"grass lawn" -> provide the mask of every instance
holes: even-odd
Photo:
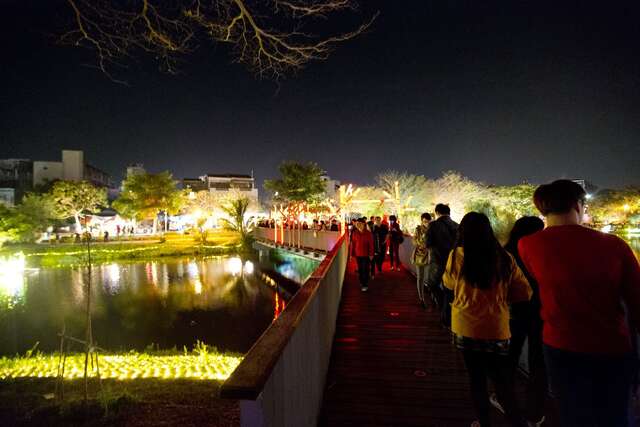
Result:
[[[193,235],[185,235],[174,233],[167,233],[164,238],[151,236],[144,240],[139,239],[128,241],[113,240],[108,242],[96,241],[91,244],[91,254],[93,262],[99,263],[114,261],[155,259],[161,257],[195,256],[206,255],[220,255],[234,253],[241,250],[239,235],[233,232],[222,230],[215,230],[208,233],[207,243],[202,244],[195,239]],[[65,243],[63,244],[27,244],[6,246],[0,249],[0,257],[5,257],[21,252],[25,255],[28,267],[52,267],[78,265],[85,264],[87,259],[86,244]]]
[[[65,381],[65,398],[63,402],[59,402],[51,396],[55,389],[55,379],[24,378],[11,380],[0,381],[0,426],[179,426],[183,427],[196,426],[238,426],[240,417],[237,401],[224,400],[217,397],[221,382],[213,380],[189,380],[139,379],[122,381],[118,380],[103,380],[101,394],[96,379],[90,382],[90,402],[86,407],[83,400],[84,384],[82,380]]]

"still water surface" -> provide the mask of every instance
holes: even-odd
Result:
[[[92,272],[92,311],[93,335],[99,346],[110,351],[135,349],[141,350],[153,343],[163,349],[186,346],[190,350],[198,340],[226,351],[245,353],[287,304],[285,294],[271,287],[262,277],[262,269],[272,269],[302,284],[317,265],[315,261],[282,253],[262,251],[260,258],[251,260],[234,257],[221,257],[202,259],[177,259],[152,262],[116,263],[94,266]],[[76,268],[46,268],[26,270],[21,275],[7,279],[13,283],[0,283],[0,323],[0,355],[11,355],[24,352],[39,342],[38,348],[43,351],[55,351],[58,345],[57,333],[65,326],[67,333],[82,339],[84,332],[88,268]]]

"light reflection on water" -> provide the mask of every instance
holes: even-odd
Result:
[[[284,307],[285,299],[262,281],[258,268],[250,260],[220,257],[200,260],[188,259],[121,264],[115,263],[94,266],[91,275],[93,308],[92,312],[93,334],[99,346],[111,350],[143,349],[152,343],[164,348],[191,348],[197,339],[223,350],[246,352]],[[84,308],[88,275],[87,268],[76,268],[41,269],[37,271],[1,269],[5,272],[0,277],[0,355],[23,353],[37,342],[42,351],[55,351],[58,342],[56,334],[61,330],[64,321],[68,333],[82,338],[84,329]],[[278,264],[266,264],[271,268],[278,269]]]

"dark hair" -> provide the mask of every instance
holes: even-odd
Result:
[[[439,203],[435,206],[435,210],[436,214],[443,215],[450,215],[450,209],[448,205],[440,203]]]
[[[495,237],[491,225],[487,216],[477,212],[469,212],[463,217],[458,229],[458,237],[452,257],[452,265],[455,265],[456,247],[463,247],[464,257],[460,273],[471,286],[481,289],[489,289],[495,282],[507,279],[512,272],[512,263],[508,253],[504,250]]]
[[[539,218],[535,216],[525,216],[516,221],[510,233],[508,241],[505,245],[505,249],[517,259],[519,259],[518,250],[518,243],[521,238],[534,233],[540,231],[544,228],[544,222]]]
[[[582,186],[570,180],[556,180],[549,184],[543,184],[536,189],[533,196],[533,200],[536,207],[544,216],[555,213],[561,214],[569,212],[576,203],[585,201],[586,197],[586,193]]]
[[[356,222],[366,224],[366,219],[363,217],[359,218],[356,221]]]
[[[394,215],[390,215],[389,217],[389,221],[397,221],[397,217]]]
[[[432,220],[432,216],[430,214],[425,212],[421,216],[421,220],[424,219],[426,219],[430,221]]]

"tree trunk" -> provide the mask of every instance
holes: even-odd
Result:
[[[74,213],[75,224],[75,228],[77,233],[81,233],[82,231],[82,230],[78,213]]]
[[[168,230],[168,214],[166,210],[164,212],[164,232],[166,233]]]
[[[157,216],[157,212],[154,216],[153,221],[153,233],[154,235],[157,234],[157,227],[158,223]]]

